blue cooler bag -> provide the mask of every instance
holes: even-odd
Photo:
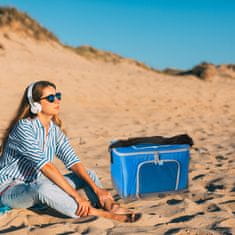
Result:
[[[189,149],[191,145],[185,144],[162,145],[150,144],[140,144],[123,147],[110,148],[111,160],[111,175],[114,187],[122,198],[137,198],[150,195],[155,193],[159,193],[183,190],[187,188],[188,184],[188,174],[190,153]]]

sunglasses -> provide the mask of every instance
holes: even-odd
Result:
[[[45,99],[49,102],[52,103],[56,100],[54,99],[61,100],[62,95],[61,92],[58,92],[54,95],[52,94],[45,97],[40,98],[40,100]]]

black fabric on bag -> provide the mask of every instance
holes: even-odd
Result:
[[[134,145],[143,144],[153,144],[162,145],[181,144],[187,144],[191,146],[193,145],[193,139],[189,136],[186,134],[180,134],[182,135],[178,135],[171,137],[156,136],[148,137],[139,137],[129,138],[125,140],[119,140],[113,143],[109,146],[109,150],[110,149],[118,147],[126,147]]]

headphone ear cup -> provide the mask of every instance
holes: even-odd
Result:
[[[41,104],[37,102],[34,102],[33,105],[31,105],[30,111],[34,114],[36,114],[40,112],[41,112],[42,108]]]

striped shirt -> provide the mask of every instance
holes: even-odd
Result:
[[[45,129],[38,118],[19,120],[10,133],[3,152],[2,156],[0,156],[0,185],[7,181],[17,179],[21,180],[27,183],[32,182],[41,174],[42,174],[40,170],[47,162],[52,162],[56,155],[65,165],[68,169],[76,163],[81,161],[75,153],[68,139],[58,126],[51,121],[47,136]]]

